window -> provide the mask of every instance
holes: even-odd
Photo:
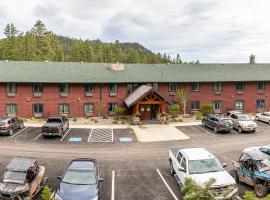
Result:
[[[85,105],[84,103],[84,111],[86,114],[89,113],[93,113],[94,111],[94,104],[90,103],[86,103]]]
[[[215,82],[214,85],[214,91],[217,92],[221,92],[223,90],[223,86],[221,82]]]
[[[213,109],[216,110],[221,110],[222,105],[222,101],[218,100],[217,100],[213,102]]]
[[[180,152],[179,152],[177,156],[177,160],[179,163],[180,165],[181,160],[183,156]]]
[[[200,108],[200,102],[196,100],[195,101],[191,101],[190,108],[192,110],[199,110]]]
[[[111,84],[109,84],[109,93],[117,93],[117,84],[113,83]]]
[[[62,114],[68,114],[69,112],[69,104],[60,104],[59,107],[59,113]]]
[[[177,88],[177,83],[169,83],[169,92],[176,92]]]
[[[235,103],[235,109],[239,110],[243,110],[244,108],[244,101],[242,100],[236,100]]]
[[[16,83],[7,83],[6,88],[6,92],[9,94],[15,94],[16,92]]]
[[[265,82],[261,81],[257,83],[257,90],[260,91],[264,91],[265,89]]]
[[[42,84],[33,84],[33,93],[42,93],[43,92],[43,88]]]
[[[109,112],[113,112],[114,108],[117,107],[117,103],[109,103],[108,106],[108,110]]]
[[[180,167],[181,166],[186,172],[187,167],[186,166],[186,159],[187,158],[183,157],[181,163]]]
[[[17,105],[15,104],[7,104],[6,107],[6,112],[8,115],[11,114],[16,114],[17,112]]]
[[[157,83],[153,83],[152,86],[156,91],[159,91],[159,84]]]
[[[39,114],[43,113],[43,104],[33,104],[32,110],[33,108],[33,114]]]
[[[59,84],[59,89],[60,93],[68,93],[68,84],[64,83],[60,83],[62,84]]]
[[[236,90],[239,91],[244,91],[245,89],[245,83],[243,82],[237,82],[236,85]]]
[[[260,99],[256,101],[256,108],[259,109],[264,109],[265,107],[265,100],[264,99]]]
[[[85,87],[85,92],[88,93],[94,93],[95,87],[95,85],[93,84],[86,84]]]
[[[199,84],[200,83],[191,83],[190,88],[191,86],[191,91],[196,92],[196,91],[200,91]]]

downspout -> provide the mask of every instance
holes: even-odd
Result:
[[[100,88],[99,101],[99,118],[101,118],[103,114],[102,111],[102,106],[103,108],[102,103],[102,89],[103,83],[100,83]]]

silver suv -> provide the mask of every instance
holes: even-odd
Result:
[[[233,127],[238,130],[239,133],[246,132],[255,132],[257,128],[257,124],[249,118],[250,117],[246,114],[239,112],[237,112],[231,111],[227,113],[227,116],[230,117],[233,123]]]

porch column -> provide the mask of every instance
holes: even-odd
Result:
[[[139,104],[137,102],[136,107],[136,113],[135,114],[139,113]]]

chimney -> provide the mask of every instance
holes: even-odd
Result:
[[[108,70],[115,71],[123,71],[124,69],[124,64],[121,64],[117,62],[116,63],[110,64],[108,68],[110,69]]]

